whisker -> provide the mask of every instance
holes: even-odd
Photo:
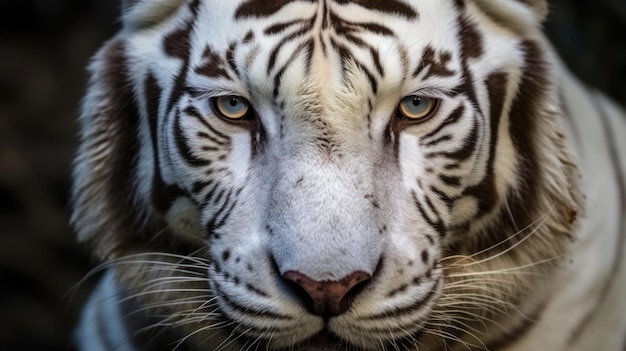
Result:
[[[521,230],[501,241],[487,248],[468,256],[458,255],[443,258],[438,262],[440,262],[453,258],[459,258],[459,261],[456,261],[448,265],[454,267],[465,267],[483,263],[500,257],[510,252],[515,249],[538,232],[542,225],[546,223],[548,217],[554,209],[554,204],[547,212]],[[531,228],[536,225],[537,225],[531,232],[513,245],[495,255],[487,257],[477,261],[472,258],[486,253],[523,234],[527,229]],[[465,260],[471,260],[471,263],[461,263]]]
[[[519,266],[510,267],[496,270],[484,271],[471,272],[463,273],[456,273],[448,275],[448,277],[456,278],[461,277],[467,277],[487,275],[500,274],[504,273],[511,274],[527,275],[536,276],[542,276],[538,273],[528,272],[516,272],[518,271],[544,264],[550,263],[558,260],[562,259],[562,256],[557,256],[542,260]]]
[[[487,349],[485,344],[481,341],[481,339],[471,332],[454,324],[448,324],[434,323],[430,321],[426,323],[431,326],[438,327],[443,327],[445,328],[457,330],[462,332],[463,333],[468,335],[473,338],[479,343],[478,347],[482,347],[481,348],[486,350]],[[474,347],[478,346],[476,345],[475,345],[467,343],[466,345],[470,345]]]

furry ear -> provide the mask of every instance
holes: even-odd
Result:
[[[122,21],[125,28],[137,29],[151,26],[159,23],[174,13],[187,0],[122,0]]]
[[[525,4],[533,10],[533,11],[536,15],[539,21],[539,22],[543,22],[547,16],[548,12],[549,12],[547,0],[516,0]]]
[[[542,24],[546,17],[548,12],[548,7],[547,0],[472,0],[480,9],[491,17],[499,24],[523,36],[537,36],[541,31]]]
[[[72,197],[73,211],[71,221],[76,231],[79,240],[90,243],[100,258],[108,258],[115,255],[125,238],[138,235],[141,231],[138,219],[143,217],[136,208],[135,201],[134,182],[138,155],[140,147],[138,133],[140,123],[139,115],[131,85],[127,76],[126,49],[124,40],[115,39],[105,45],[94,58],[90,66],[91,78],[87,92],[83,102],[80,120],[80,144],[74,162]]]

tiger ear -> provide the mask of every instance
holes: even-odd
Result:
[[[543,22],[546,18],[548,14],[549,10],[547,0],[518,0],[530,7],[536,15],[539,21],[539,22]]]
[[[189,0],[122,0],[122,22],[125,28],[135,29],[149,27],[159,23],[168,18],[184,3]]]
[[[547,0],[474,0],[482,10],[492,16],[503,24],[517,32],[522,33],[535,32],[539,29],[546,18],[548,13],[548,5]]]

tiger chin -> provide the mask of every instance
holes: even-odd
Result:
[[[625,222],[626,120],[620,109],[602,95],[581,85],[563,66],[540,30],[549,6],[542,0],[314,0],[300,1],[136,0],[123,3],[122,30],[99,50],[90,64],[91,79],[82,104],[80,138],[73,174],[73,225],[79,238],[102,263],[97,269],[103,276],[85,306],[74,338],[79,350],[422,350],[604,350],[623,350],[626,334]]]

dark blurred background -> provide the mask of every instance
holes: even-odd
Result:
[[[71,162],[76,143],[78,104],[87,79],[84,69],[90,57],[102,42],[112,35],[118,27],[117,16],[118,6],[115,0],[0,0],[0,285],[0,350],[71,350],[69,335],[90,285],[86,284],[74,294],[72,289],[93,264],[86,254],[73,243],[72,232],[68,225],[68,199]],[[586,82],[607,92],[626,106],[626,0],[552,0],[551,13],[546,29],[569,66]]]

